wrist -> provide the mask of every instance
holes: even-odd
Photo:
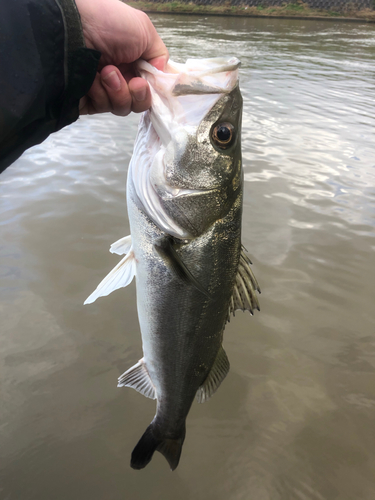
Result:
[[[68,54],[72,54],[76,50],[80,48],[85,47],[85,43],[83,33],[80,15],[78,9],[74,0],[56,0],[56,2],[59,6],[62,12],[64,25],[66,44]]]
[[[61,10],[64,24],[65,52],[64,56],[65,80],[65,89],[58,102],[59,116],[57,124],[57,130],[77,119],[79,114],[78,109],[79,101],[89,90],[95,78],[101,53],[87,47],[85,41],[81,22],[81,18],[76,3],[72,0],[55,0]]]
[[[98,20],[102,20],[105,16],[108,8],[108,1],[104,2],[101,0],[74,0],[77,10],[79,14],[83,37],[86,47],[92,49],[100,49],[98,42],[95,38],[95,34],[98,30]]]

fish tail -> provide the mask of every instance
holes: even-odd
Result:
[[[165,457],[169,464],[172,471],[177,468],[180,458],[182,447],[185,437],[185,425],[177,437],[172,438],[159,436],[159,432],[155,432],[155,425],[154,420],[148,427],[136,446],[133,451],[131,457],[131,467],[138,470],[144,468],[151,460],[153,455],[156,450],[160,452]]]

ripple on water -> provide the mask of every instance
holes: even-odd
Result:
[[[107,499],[220,500],[350,499],[373,500],[375,496],[374,422],[375,414],[374,270],[375,170],[373,135],[375,120],[374,91],[374,26],[320,21],[154,15],[154,21],[175,60],[231,54],[241,58],[241,87],[244,99],[242,142],[245,177],[243,240],[254,261],[253,269],[262,287],[261,312],[253,317],[238,313],[226,328],[224,344],[231,363],[231,373],[207,405],[193,405],[187,422],[187,436],[179,469],[172,476],[160,454],[140,476],[128,467],[130,451],[154,415],[154,403],[129,390],[117,391],[116,378],[142,355],[133,284],[87,308],[81,304],[118,259],[107,251],[111,243],[129,233],[125,197],[126,174],[139,117],[118,118],[108,114],[83,118],[28,152],[0,177],[0,315],[1,417],[5,431],[1,438],[2,497],[9,499]]]

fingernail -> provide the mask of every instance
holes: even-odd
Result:
[[[115,71],[110,72],[107,76],[102,78],[105,83],[113,90],[118,91],[121,87],[121,83],[118,75]]]
[[[140,102],[145,100],[146,99],[146,95],[147,89],[145,88],[143,88],[133,92],[134,97],[136,101]]]

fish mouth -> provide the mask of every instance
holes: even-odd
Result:
[[[228,58],[196,59],[188,59],[185,64],[176,63],[169,61],[164,71],[160,71],[144,60],[137,61],[136,66],[139,75],[149,83],[152,99],[152,105],[149,112],[151,120],[163,144],[166,145],[170,139],[176,132],[176,127],[186,128],[197,127],[204,117],[220,98],[224,94],[230,93],[238,83],[238,70],[241,62],[235,57]]]
[[[207,194],[217,191],[217,188],[201,189],[180,188],[171,186],[166,182],[164,185],[156,187],[156,192],[161,199],[165,201],[177,198],[182,198],[196,195]]]
[[[213,198],[212,205],[215,209],[220,203],[218,193],[222,190],[221,182],[215,180],[206,185],[204,177],[197,181],[187,172],[175,175],[175,163],[190,161],[185,152],[191,150],[191,138],[195,137],[202,120],[223,96],[230,93],[238,84],[238,69],[241,63],[236,57],[231,58],[191,59],[184,64],[169,62],[164,72],[160,71],[145,61],[139,60],[136,64],[140,76],[146,79],[150,87],[152,98],[152,106],[143,116],[139,130],[140,138],[136,144],[129,171],[137,197],[147,215],[161,230],[179,239],[190,239],[199,234],[190,211],[185,209],[190,203],[188,198]],[[177,207],[179,199],[181,207]]]
[[[223,58],[222,57],[207,59],[189,59],[183,64],[170,61],[168,62],[164,71],[160,71],[144,60],[138,60],[136,63],[136,68],[139,74],[148,81],[159,92],[170,93],[175,96],[210,94],[214,93],[218,94],[230,92],[236,83],[238,78],[238,70],[241,64],[238,58],[234,57]],[[158,86],[156,80],[161,80],[162,84]]]

